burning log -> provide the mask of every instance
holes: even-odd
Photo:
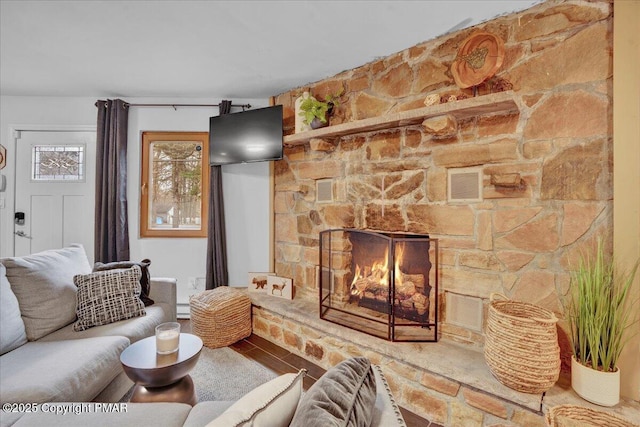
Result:
[[[407,274],[399,272],[398,276],[395,280],[403,284],[409,282],[407,283],[412,283],[415,287],[417,292],[424,293],[425,285],[425,278],[423,274]]]
[[[413,304],[419,315],[421,315],[425,314],[429,305],[429,301],[427,297],[424,295],[420,293],[416,293],[410,298],[413,302]]]

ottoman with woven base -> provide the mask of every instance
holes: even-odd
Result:
[[[252,332],[251,317],[251,299],[240,290],[225,286],[220,287],[191,296],[189,300],[192,332],[201,338],[204,345],[210,348],[225,347],[249,336]]]

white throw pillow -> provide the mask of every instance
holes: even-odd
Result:
[[[285,427],[289,425],[293,417],[302,393],[302,381],[307,370],[303,369],[296,374],[292,373],[282,375],[256,388],[237,401],[222,414],[205,426],[207,427]]]
[[[18,301],[10,286],[6,276],[6,269],[3,263],[0,263],[0,354],[4,354],[26,343],[27,340],[24,323],[21,317]]]
[[[74,244],[66,248],[45,251],[21,257],[6,258],[2,260],[7,270],[6,276],[19,303],[22,318],[25,326],[27,337],[30,341],[36,340],[73,322],[76,317],[76,287],[73,281],[73,277],[78,274],[87,274],[91,272],[91,267],[89,263],[83,246],[79,244]]]

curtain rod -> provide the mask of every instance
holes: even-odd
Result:
[[[219,104],[142,104],[124,103],[128,107],[171,107],[177,110],[177,107],[214,107],[219,108]],[[245,109],[250,109],[252,105],[248,104],[241,104],[243,105],[232,104],[231,107],[240,107],[244,110]]]
[[[136,104],[124,102],[125,107],[171,107],[177,110],[177,107],[214,107],[219,108],[219,104]],[[236,104],[232,104],[231,107],[241,107],[243,110],[252,108],[250,104],[242,104],[240,105]],[[97,108],[98,104],[96,101],[95,105]]]

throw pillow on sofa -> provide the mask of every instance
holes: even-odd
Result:
[[[78,243],[65,248],[45,251],[21,257],[3,258],[2,262],[6,268],[6,276],[19,303],[21,315],[24,323],[28,340],[33,341],[42,337],[73,322],[76,317],[76,287],[73,281],[74,275],[90,273],[91,268],[83,246]]]
[[[0,263],[0,355],[8,352],[26,343],[27,339],[24,323],[21,317],[18,301],[10,286],[6,276],[6,269],[3,263]]]
[[[373,417],[376,398],[376,380],[369,359],[362,357],[356,357],[345,360],[327,371],[320,379],[313,384],[302,398],[290,426],[295,427],[314,427],[337,426],[361,427],[369,426]]]
[[[151,283],[149,267],[151,263],[150,259],[145,259],[139,262],[127,261],[112,262],[110,263],[95,262],[93,270],[94,272],[115,269],[124,269],[131,268],[134,264],[140,267],[142,273],[140,281],[141,287],[141,293],[140,297],[145,306],[150,306],[154,304],[154,301],[149,297],[150,291],[150,281]]]
[[[302,391],[302,382],[306,373],[306,369],[301,369],[297,374],[291,373],[282,375],[254,389],[242,397],[215,419],[205,427],[284,427],[289,426],[298,405]]]
[[[72,328],[76,331],[86,330],[94,326],[103,325],[135,317],[144,316],[146,313],[143,302],[139,299],[141,291],[140,281],[141,271],[139,266],[135,265],[128,269],[109,270],[82,275],[74,276],[74,282],[78,288],[77,295],[77,320]]]

